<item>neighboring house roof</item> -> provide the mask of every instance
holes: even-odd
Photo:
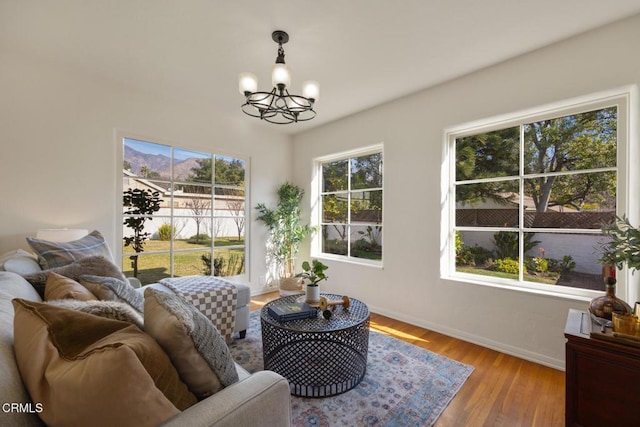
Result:
[[[129,179],[128,186],[132,188],[148,189],[159,192],[165,196],[164,202],[168,205],[170,201],[171,192],[169,188],[164,188],[153,180],[140,177],[128,170],[123,170],[124,177]],[[239,202],[244,204],[244,196],[229,194],[215,194],[215,209],[237,210]],[[182,207],[189,208],[186,204],[195,199],[200,199],[211,200],[211,194],[191,193],[185,192],[182,190],[174,190],[173,197],[174,207]],[[216,186],[216,188],[222,188],[237,189],[237,187],[227,186]]]

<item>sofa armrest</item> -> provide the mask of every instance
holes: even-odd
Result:
[[[291,423],[291,406],[290,390],[287,380],[278,374],[271,371],[259,371],[247,378],[226,388],[196,404],[165,422],[162,426],[175,427],[189,426],[194,427],[229,427],[261,425],[289,427]]]
[[[134,277],[127,277],[127,279],[129,283],[132,287],[137,289],[142,287],[140,280]]]

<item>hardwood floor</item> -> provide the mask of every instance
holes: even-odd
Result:
[[[528,426],[553,427],[564,425],[565,389],[565,378],[563,372],[463,341],[380,315],[371,313],[371,328],[382,333],[386,333],[413,344],[458,361],[474,366],[475,370],[438,420],[434,427],[501,426],[507,427]],[[258,310],[267,302],[279,297],[277,292],[252,297],[251,310]]]

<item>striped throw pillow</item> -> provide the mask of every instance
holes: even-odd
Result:
[[[112,256],[108,246],[100,232],[96,230],[86,236],[74,241],[66,242],[55,242],[29,237],[26,240],[37,255],[42,268],[46,269],[64,266],[72,263],[86,257],[99,255],[112,261]]]

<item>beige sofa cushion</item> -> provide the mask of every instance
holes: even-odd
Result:
[[[102,426],[125,425],[148,426],[156,425],[194,404],[196,399],[182,382],[166,355],[155,341],[136,327],[127,323],[103,318],[46,304],[15,299],[14,340],[15,352],[22,378],[34,402],[42,403],[43,412],[39,414],[42,420],[50,426],[68,426],[83,425]]]
[[[85,301],[99,299],[85,287],[73,279],[69,278],[54,272],[51,272],[48,276],[45,286],[44,295],[45,301],[65,299],[71,299]]]
[[[40,297],[32,286],[16,273],[0,271],[0,404],[9,403],[29,404],[31,400],[27,391],[24,386],[18,369],[13,346],[13,325],[14,309],[11,301],[16,297],[40,302]],[[12,426],[41,426],[41,422],[36,413],[15,412],[0,412],[0,424]]]
[[[0,271],[10,271],[22,275],[34,273],[41,271],[41,267],[38,263],[37,256],[21,249],[16,250],[0,255]]]
[[[236,368],[225,340],[209,319],[182,298],[174,294],[147,288],[144,294],[144,316],[145,330],[159,343],[169,356],[184,382],[188,385],[189,389],[201,400],[217,392],[221,389],[238,381],[238,376]]]

